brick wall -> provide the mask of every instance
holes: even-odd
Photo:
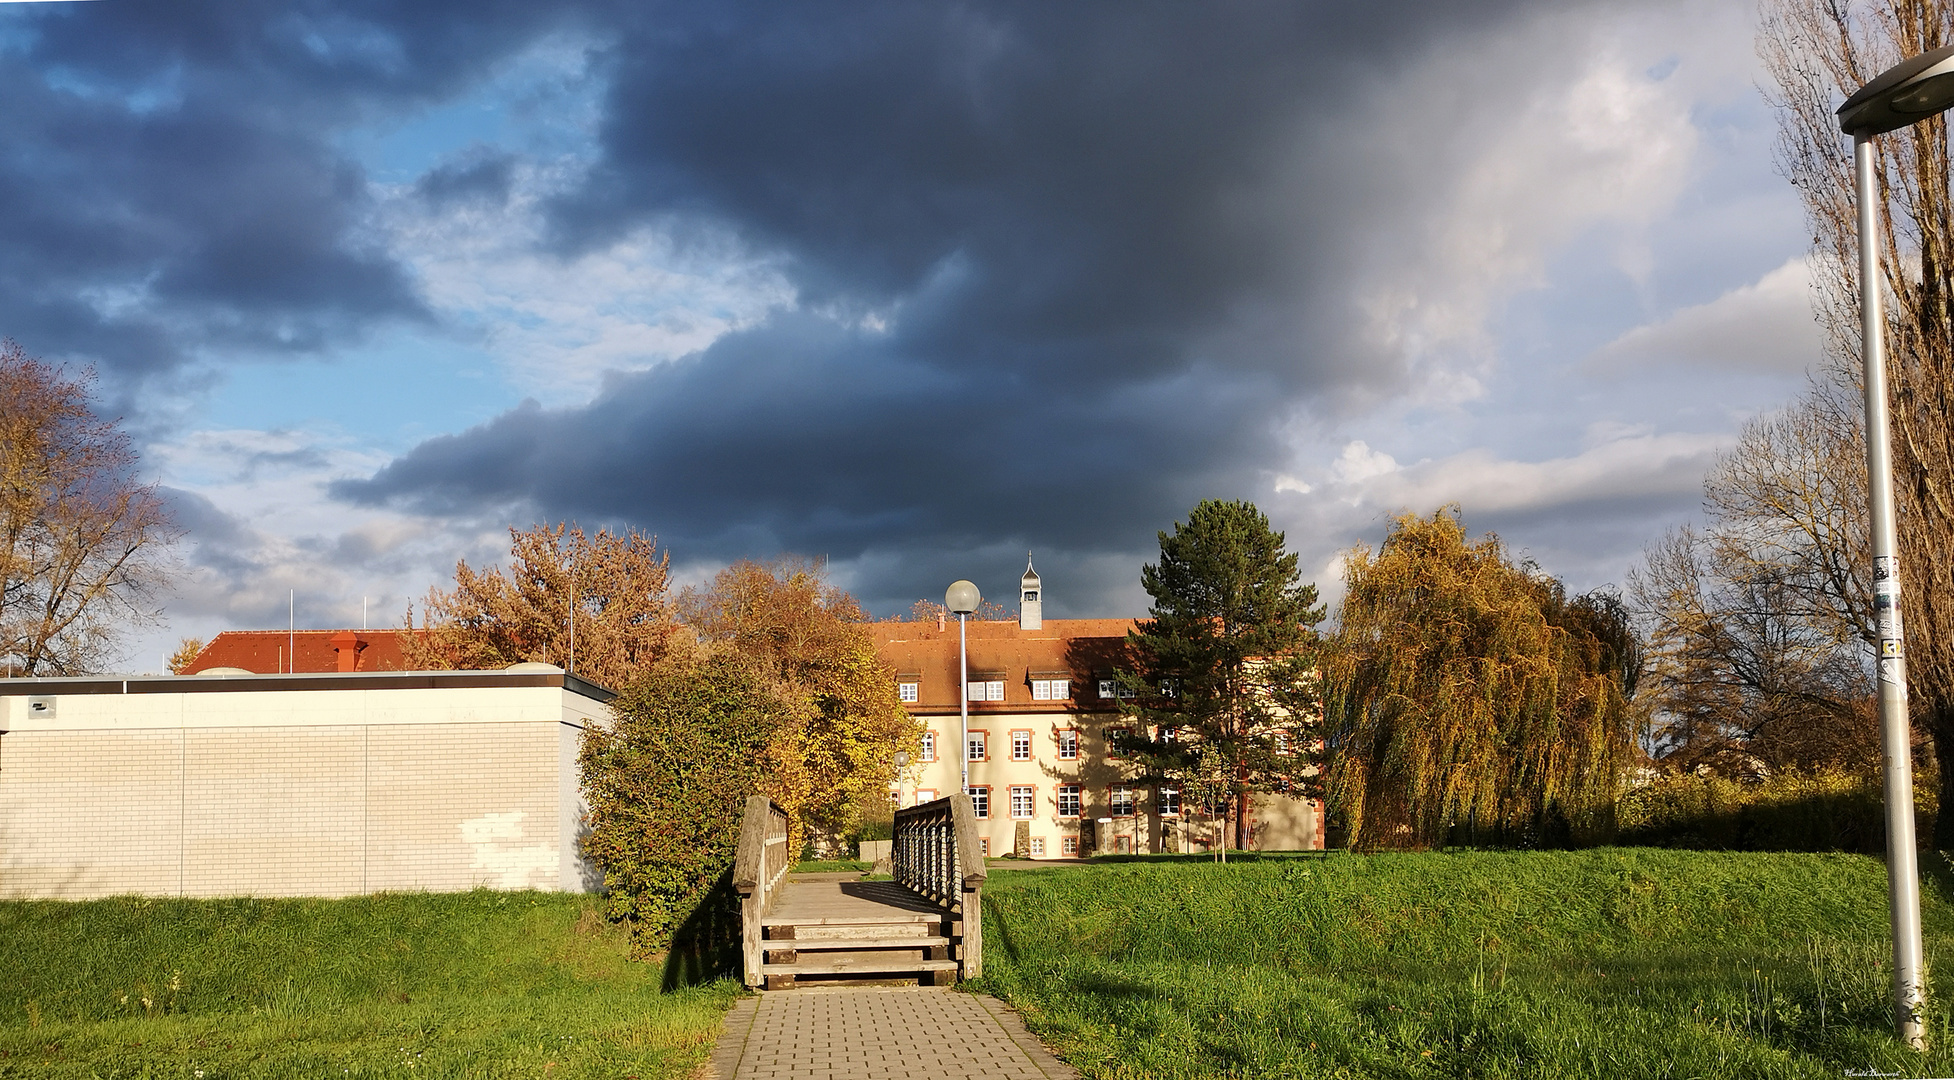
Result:
[[[133,730],[15,730],[0,736],[0,896],[78,899],[125,893],[192,895],[346,895],[383,890],[459,890],[477,886],[587,889],[589,873],[563,842],[575,837],[574,725],[540,720],[499,723],[215,727]]]

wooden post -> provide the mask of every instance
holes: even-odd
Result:
[[[963,925],[962,972],[963,978],[976,978],[982,975],[982,930],[981,889],[987,873],[977,822],[969,796],[963,792],[952,796],[952,812],[956,848],[961,878],[961,912]]]
[[[771,884],[766,858],[773,807],[764,795],[752,795],[747,801],[735,858],[733,884],[742,899],[742,948],[745,985],[753,989],[761,986],[764,959],[762,925]]]

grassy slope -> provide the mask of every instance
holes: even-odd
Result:
[[[1583,852],[1422,854],[1272,859],[1217,867],[1203,862],[1119,864],[1078,869],[994,870],[986,888],[986,988],[1017,1003],[1034,1029],[1093,1077],[1836,1077],[1852,1069],[1954,1076],[1944,1005],[1931,1016],[1935,1051],[1925,1061],[1899,1048],[1888,1033],[1884,867],[1876,860],[1850,855],[1738,854],[1609,849]],[[1954,940],[1954,911],[1931,890],[1925,912],[1930,963]],[[1954,986],[1945,979],[1934,987],[1937,1004]]]
[[[561,894],[478,892],[442,895],[398,894],[329,901],[119,899],[87,903],[0,902],[0,1077],[318,1077],[680,1076],[708,1054],[721,1015],[735,993],[729,983],[662,995],[659,967],[626,961],[627,942],[597,916],[592,898]]]

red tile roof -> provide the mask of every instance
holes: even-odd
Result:
[[[192,674],[215,667],[234,667],[255,673],[359,671],[403,671],[406,666],[398,640],[398,630],[364,630],[250,631],[223,631],[213,638],[180,674]]]
[[[968,622],[969,670],[974,681],[983,673],[1004,679],[1005,702],[971,702],[972,715],[988,712],[1066,711],[1110,708],[1111,703],[1098,700],[1096,680],[1130,664],[1124,637],[1135,621],[1128,619],[1046,619],[1041,630],[1021,630],[1017,621]],[[880,657],[900,676],[918,676],[918,700],[906,706],[912,714],[928,715],[959,711],[958,626],[947,620],[940,631],[935,622],[878,622],[869,625]],[[1033,701],[1030,681],[1034,674],[1056,676],[1062,673],[1070,676],[1072,699],[1059,702]]]

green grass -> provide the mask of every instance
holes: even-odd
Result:
[[[866,872],[872,869],[872,863],[858,860],[802,860],[794,866],[792,872],[801,873],[844,872]]]
[[[738,991],[728,982],[661,993],[662,968],[628,961],[625,935],[599,917],[594,898],[563,894],[478,892],[462,894],[390,894],[342,900],[185,900],[121,898],[88,903],[0,902],[0,1077],[73,1078],[386,1077],[678,1077],[709,1055],[721,1016]]]
[[[1929,1057],[1903,1049],[1890,1034],[1884,866],[1863,856],[1607,849],[1581,852],[1485,852],[1261,858],[1217,866],[1204,860],[1140,862],[1072,868],[993,870],[985,889],[986,976],[977,986],[1006,997],[1063,1057],[1094,1077],[1826,1077],[1873,1070],[1899,1076],[1954,1075],[1946,1001],[1954,980],[1935,981]],[[1925,910],[1929,959],[1954,958],[1954,910],[1930,887]]]

